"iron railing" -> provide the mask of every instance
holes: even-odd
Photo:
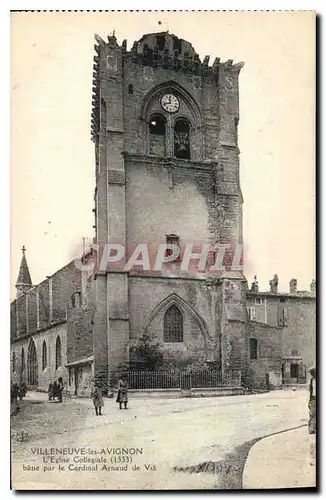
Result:
[[[241,371],[226,371],[223,378],[220,371],[206,371],[193,371],[189,372],[183,371],[170,371],[166,372],[152,371],[139,371],[125,372],[124,374],[128,382],[129,389],[149,390],[162,389],[178,389],[185,390],[205,388],[232,387],[241,387]],[[110,383],[111,387],[116,387],[121,374],[110,372]]]

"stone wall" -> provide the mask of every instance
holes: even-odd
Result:
[[[67,312],[67,362],[70,363],[78,361],[80,359],[86,358],[93,355],[93,331],[94,309],[89,310],[80,308],[74,308],[70,307]]]
[[[247,349],[248,363],[248,368],[254,375],[254,382],[255,386],[267,388],[267,382],[269,379],[269,384],[273,387],[281,386],[282,382],[282,328],[276,326],[272,327],[268,325],[251,321],[247,325],[247,339],[248,345],[251,337],[257,339],[258,353],[257,359],[250,359],[250,355],[249,344]]]
[[[140,336],[146,333],[154,336],[161,345],[166,360],[176,357],[183,360],[190,358],[195,362],[205,362],[207,358],[207,343],[214,334],[213,329],[213,324],[207,291],[203,280],[191,280],[175,279],[130,277],[129,281],[130,293],[130,341],[133,345]],[[166,311],[172,304],[176,304],[183,316],[184,328],[184,343],[164,343],[163,328],[163,318]]]
[[[59,376],[63,377],[65,388],[68,384],[68,372],[65,366],[67,362],[67,324],[64,322],[59,324],[38,332],[31,336],[18,339],[11,344],[11,380],[19,384],[22,380],[28,383],[27,375],[28,367],[28,355],[30,343],[34,341],[37,357],[37,368],[38,380],[37,389],[43,391],[47,391],[50,382],[57,380]],[[59,336],[61,343],[61,364],[56,370],[56,341]],[[45,341],[47,362],[43,370],[42,362],[43,344]],[[13,356],[15,356],[15,371],[13,371]],[[24,361],[22,362],[22,355],[24,355]],[[23,363],[24,369],[22,373],[22,365]]]
[[[256,294],[248,293],[247,298],[247,307],[255,307],[256,321],[266,323],[272,326],[279,326],[281,315],[283,307],[287,309],[287,315],[282,334],[282,353],[283,357],[302,357],[302,361],[308,368],[316,363],[316,298],[312,296],[281,294],[266,294],[260,293]]]
[[[66,308],[70,304],[73,293],[77,291],[81,291],[81,273],[72,261],[53,275],[34,287],[22,296],[11,303],[11,333],[12,339],[17,339],[21,336],[28,334],[33,335],[40,329],[44,329],[49,328],[52,324],[66,319]]]

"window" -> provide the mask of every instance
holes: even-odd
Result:
[[[177,158],[190,159],[190,130],[189,123],[185,120],[178,120],[175,125],[174,130],[174,156]]]
[[[47,365],[47,348],[46,343],[47,342],[43,341],[42,350],[42,370],[44,371],[46,369]]]
[[[282,303],[286,302],[286,300],[283,296],[281,299],[280,297],[280,302]]]
[[[247,311],[249,320],[255,320],[256,318],[256,312],[254,307],[247,307]]]
[[[256,338],[250,338],[249,341],[250,359],[257,359],[258,357],[258,342]]]
[[[179,236],[175,235],[176,234],[166,235],[166,244],[179,246],[179,250],[180,249],[179,238]],[[169,249],[169,247],[166,251],[166,256],[168,256],[172,255],[172,249]],[[175,260],[180,260],[180,252],[179,255]]]
[[[165,47],[165,35],[157,35],[156,38],[156,45],[158,46],[158,50],[161,51],[163,51]]]
[[[255,304],[257,305],[261,305],[263,301],[263,299],[261,298],[255,298]]]
[[[217,252],[215,249],[209,249],[207,256],[206,268],[207,266],[208,270],[209,268],[215,266],[216,262],[216,258]]]
[[[79,292],[75,292],[72,296],[72,307],[75,308],[79,308],[81,305],[81,293]]]
[[[12,358],[12,370],[14,374],[16,370],[16,358],[15,351],[13,351]]]
[[[283,306],[279,306],[278,309],[278,326],[288,326],[288,308]]]
[[[290,352],[291,357],[298,357],[298,350],[296,349],[292,349]]]
[[[183,318],[181,313],[179,309],[175,304],[169,307],[164,316],[164,342],[183,342]]]
[[[161,115],[155,115],[150,119],[149,126],[150,151],[150,154],[163,157],[165,154],[165,147],[166,123],[165,118]]]
[[[61,346],[61,341],[59,335],[56,340],[56,357],[55,361],[56,370],[62,365],[62,361]]]
[[[33,339],[31,339],[28,347],[27,362],[27,381],[29,386],[32,386],[37,387],[38,383],[38,361],[36,349],[35,344]]]
[[[22,346],[21,355],[21,373],[23,374],[25,370],[25,358],[24,349]]]
[[[174,38],[173,39],[173,49],[174,51],[178,51],[178,53],[181,53],[182,47],[181,43],[181,39],[180,39],[176,37]]]
[[[133,86],[134,85],[130,84],[128,86],[128,92],[129,94],[133,94]]]

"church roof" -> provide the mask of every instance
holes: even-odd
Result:
[[[25,254],[25,248],[23,247],[22,251],[23,253],[20,267],[19,274],[17,280],[16,285],[28,285],[32,286],[32,282]]]

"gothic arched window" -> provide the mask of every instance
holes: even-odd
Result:
[[[150,118],[149,125],[149,136],[150,150],[150,154],[158,156],[163,157],[165,156],[166,148],[166,122],[165,118],[161,115],[156,115]]]
[[[184,119],[180,119],[175,123],[174,132],[174,157],[179,158],[190,159],[190,129],[189,122]]]
[[[181,313],[179,309],[176,305],[171,305],[167,310],[164,316],[164,342],[183,342],[183,318]]]
[[[33,339],[31,339],[31,340],[28,347],[27,362],[27,371],[28,371],[27,375],[28,385],[31,386],[37,386],[38,384],[38,362],[36,349],[35,344]]]
[[[47,342],[43,341],[42,352],[42,370],[45,370],[47,366],[47,348],[46,343]]]
[[[25,358],[24,349],[22,346],[21,355],[21,371],[22,375],[25,370]]]
[[[56,357],[55,361],[56,361],[55,365],[56,367],[56,371],[62,364],[62,360],[61,345],[61,341],[59,335],[56,340]]]

